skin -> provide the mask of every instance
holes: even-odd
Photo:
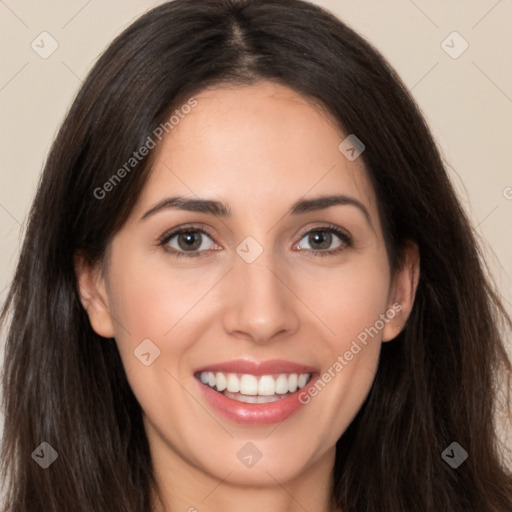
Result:
[[[285,86],[260,81],[256,85],[207,89],[195,96],[199,105],[169,133],[158,148],[152,172],[125,226],[114,236],[101,267],[88,268],[79,259],[76,266],[82,300],[94,330],[104,337],[115,337],[131,386],[142,407],[161,498],[155,500],[156,510],[259,511],[263,510],[332,512],[331,494],[335,444],[363,404],[373,382],[382,342],[391,340],[400,332],[410,312],[418,280],[419,264],[417,247],[408,246],[404,266],[391,276],[375,195],[360,157],[351,163],[337,147],[345,137],[325,111]],[[240,358],[258,360],[283,359],[315,366],[325,373],[346,352],[359,333],[370,327],[397,302],[402,308],[307,405],[278,425],[241,426],[219,415],[201,396],[193,372],[199,366]],[[207,228],[213,236],[200,235],[202,256],[176,258],[157,245],[165,231],[187,224]],[[140,220],[145,213],[164,198],[176,195],[220,200],[230,206],[231,218],[220,218],[210,214],[167,209]],[[295,216],[286,213],[296,200],[335,193],[358,199],[368,210],[370,221],[354,206],[344,204]],[[305,232],[331,223],[349,232],[354,241],[337,254],[317,256],[321,250]],[[160,356],[149,366],[142,365],[132,352],[147,337],[160,349]],[[247,263],[235,250],[248,235],[254,238],[264,250],[253,263]],[[262,452],[262,459],[250,469],[242,465],[236,454],[249,440]],[[344,244],[334,235],[327,250]],[[168,245],[184,251],[176,236]]]

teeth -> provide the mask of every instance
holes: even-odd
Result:
[[[273,377],[268,375],[260,377],[258,384],[258,390],[257,394],[265,396],[271,396],[275,394],[276,390],[276,383]]]
[[[202,383],[228,396],[232,394],[237,394],[237,400],[249,403],[266,403],[274,400],[263,398],[264,397],[275,397],[275,395],[282,395],[289,392],[293,393],[299,389],[303,388],[311,378],[311,373],[298,374],[294,373],[290,374],[264,375],[259,377],[249,374],[241,374],[217,372],[201,372],[199,376]],[[243,398],[242,395],[246,397],[255,397],[255,399]],[[261,397],[257,401],[256,397]]]
[[[298,382],[298,378],[297,374],[290,374],[289,378],[288,379],[288,389],[290,393],[294,393],[297,389]]]
[[[275,384],[275,392],[278,394],[283,394],[288,392],[288,377],[282,374],[276,379]]]
[[[235,393],[240,391],[240,381],[238,378],[236,374],[228,374],[227,377],[227,391],[230,392]]]
[[[223,391],[227,386],[227,380],[224,374],[217,371],[216,376],[216,387],[219,392]]]
[[[265,396],[255,395],[257,396],[249,395],[245,395],[238,393],[229,393],[225,392],[224,395],[234,400],[245,403],[268,403],[280,400],[280,397],[276,395],[270,396]]]
[[[299,389],[304,387],[306,384],[308,379],[307,374],[300,374],[298,378],[298,387]]]
[[[248,374],[243,374],[240,380],[240,393],[246,395],[258,395],[258,381],[256,377],[252,375]]]

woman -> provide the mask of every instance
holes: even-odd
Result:
[[[511,368],[499,330],[510,321],[485,275],[473,232],[453,190],[429,130],[399,78],[375,49],[333,16],[305,1],[175,0],[146,13],[115,40],[94,67],[73,104],[53,145],[33,207],[20,259],[2,318],[11,311],[3,380],[6,420],[2,459],[9,512],[34,511],[306,510],[317,511],[506,511],[512,506],[512,478],[494,428],[499,385],[509,392]]]

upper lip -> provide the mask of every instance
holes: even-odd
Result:
[[[196,372],[200,373],[204,371],[215,372],[232,373],[249,374],[257,376],[284,373],[295,373],[299,374],[310,373],[315,373],[319,370],[311,366],[284,360],[277,359],[264,361],[256,361],[244,359],[238,359],[236,360],[226,361],[203,366],[197,369]]]

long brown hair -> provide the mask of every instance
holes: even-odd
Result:
[[[5,421],[1,464],[8,512],[92,512],[149,512],[155,480],[140,407],[129,386],[114,339],[103,339],[93,331],[79,298],[72,259],[80,250],[92,264],[101,260],[110,241],[126,220],[151,170],[151,154],[140,161],[104,199],[95,194],[147,139],[181,101],[208,86],[221,83],[245,84],[268,79],[288,86],[325,106],[344,132],[356,134],[366,147],[362,158],[376,192],[391,265],[398,269],[402,246],[410,239],[420,247],[421,275],[411,316],[398,338],[382,347],[378,371],[372,389],[357,415],[336,446],[333,501],[345,512],[453,512],[457,511],[503,512],[512,510],[512,476],[505,463],[504,446],[500,446],[494,425],[499,384],[510,399],[511,367],[499,329],[511,324],[490,282],[472,228],[457,199],[432,136],[416,104],[393,69],[369,43],[325,10],[301,0],[175,0],[149,11],[117,37],[92,69],[69,111],[50,152],[30,214],[19,262],[1,317],[8,325],[3,381]],[[30,455],[44,441],[57,451],[58,459],[44,471]],[[454,441],[470,456],[455,470],[440,455]]]

